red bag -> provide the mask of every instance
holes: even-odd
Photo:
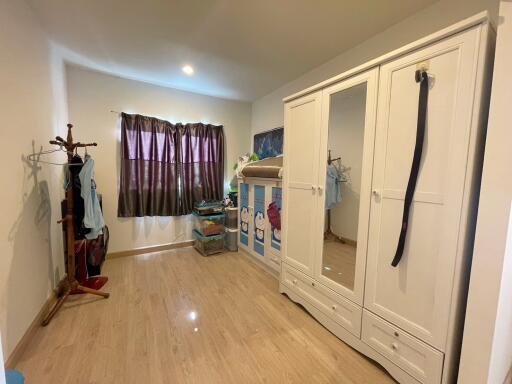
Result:
[[[270,222],[273,228],[275,228],[279,230],[281,230],[281,218],[280,211],[278,206],[275,202],[271,202],[268,207],[267,210],[267,214]]]

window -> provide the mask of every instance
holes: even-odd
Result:
[[[118,217],[165,216],[177,216],[191,213],[195,202],[205,200],[220,200],[223,196],[224,160],[224,142],[223,127],[201,123],[187,124],[176,124],[150,117],[122,113],[121,134],[121,163]]]

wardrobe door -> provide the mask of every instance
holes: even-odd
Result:
[[[321,92],[316,92],[285,104],[284,172],[283,185],[283,218],[282,231],[283,239],[282,248],[283,261],[312,277],[313,262],[314,256],[319,245],[317,226],[318,163],[321,126]]]
[[[315,269],[316,278],[327,286],[361,306],[363,299],[371,191],[376,111],[377,105],[378,67],[324,89],[322,97],[322,138],[319,163],[319,185],[325,186],[319,198],[319,225],[317,229],[319,238],[323,238],[321,254],[316,260]]]
[[[266,205],[266,188],[265,184],[254,184],[253,187],[252,199],[253,203],[253,250],[255,254],[264,258],[266,254],[265,240],[267,236]]]
[[[479,29],[474,28],[382,66],[380,74],[377,125],[368,253],[365,307],[403,329],[441,350],[445,348],[452,297],[453,281],[457,279],[456,262],[462,256],[458,254],[459,234],[473,108],[479,39]],[[426,68],[429,76],[429,88],[426,132],[416,188],[411,207],[403,257],[395,268],[391,264],[396,252],[401,227],[405,192],[409,178],[415,145],[420,84],[415,81],[415,73],[418,68]]]
[[[267,216],[267,232],[268,234],[265,239],[267,248],[267,259],[271,267],[280,272],[281,258],[281,230],[274,227]],[[268,207],[272,203],[274,203],[280,211],[282,206],[281,202],[282,190],[280,186],[277,184],[268,184],[266,188],[266,201],[265,206]]]
[[[254,199],[254,185],[246,182],[240,182],[239,185],[239,246],[250,253],[253,253],[254,241],[253,233],[254,231],[254,207],[253,203]]]

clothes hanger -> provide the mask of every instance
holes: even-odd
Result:
[[[42,160],[39,158],[43,155],[46,155],[51,154],[57,152],[62,152],[67,153],[67,151],[63,148],[62,144],[58,149],[46,150],[42,151],[42,146],[40,151],[36,153],[36,152],[30,154],[26,156],[27,161],[46,164],[64,166],[69,164],[67,163],[59,163],[48,161]]]
[[[350,167],[347,167],[343,165],[341,161],[341,157],[335,158],[337,159],[331,160],[336,163],[335,164],[334,166],[336,169],[340,177],[340,179],[338,182],[342,183],[347,182],[349,182],[349,176],[347,173],[350,169]]]
[[[84,164],[78,164],[60,163],[43,160],[39,159],[43,155],[48,155],[57,152],[63,152],[67,154],[76,155],[80,156],[78,153],[78,147],[75,148],[74,151],[67,151],[63,146],[63,142],[59,142],[59,148],[55,149],[47,150],[42,150],[42,146],[40,151],[32,153],[26,156],[27,161],[38,163],[54,165],[71,167],[72,166],[81,166]],[[85,156],[88,156],[87,148],[88,146],[84,146],[85,152]]]

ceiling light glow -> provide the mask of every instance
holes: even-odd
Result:
[[[197,318],[197,313],[196,311],[192,311],[188,314],[188,318],[192,321],[196,320]]]
[[[186,75],[191,76],[194,74],[194,70],[192,66],[188,65],[186,65],[182,67],[182,70]]]

